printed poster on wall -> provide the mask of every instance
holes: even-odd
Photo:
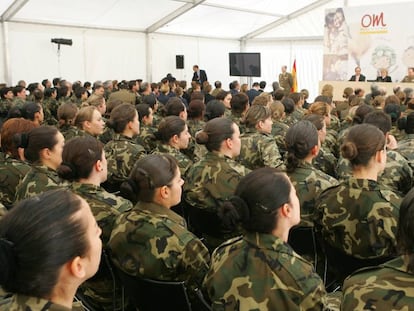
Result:
[[[414,10],[414,3],[396,4],[389,5],[337,8],[325,10],[324,40],[323,79],[346,81],[353,75],[356,67],[361,67],[361,73],[366,76],[368,81],[374,81],[380,74],[381,69],[386,69],[393,82],[399,82],[406,76],[408,67],[414,67],[414,27],[409,26]]]

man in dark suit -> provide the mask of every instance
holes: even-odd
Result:
[[[348,80],[351,81],[366,81],[366,77],[365,76],[361,74],[361,69],[358,65],[355,69],[355,75],[352,75],[350,79]]]
[[[260,93],[259,88],[260,86],[258,82],[254,82],[251,89],[246,92],[246,93],[249,98],[249,103],[251,104],[256,96],[258,96],[262,93]]]
[[[192,81],[196,81],[200,83],[201,86],[203,86],[203,83],[209,79],[207,79],[207,75],[205,71],[206,70],[199,69],[199,67],[198,65],[194,65],[193,68],[194,73],[193,76]]]

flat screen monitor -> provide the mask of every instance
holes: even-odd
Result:
[[[229,60],[230,76],[240,76],[257,77],[261,77],[261,66],[260,53],[229,53]]]

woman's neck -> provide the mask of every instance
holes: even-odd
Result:
[[[369,167],[361,166],[356,166],[358,167],[354,167],[352,171],[353,173],[353,177],[357,179],[367,179],[377,181],[378,177],[378,173],[376,170]]]

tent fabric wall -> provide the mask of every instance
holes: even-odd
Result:
[[[146,35],[142,33],[51,26],[8,23],[9,41],[9,58],[12,75],[6,82],[6,72],[2,69],[3,75],[0,80],[12,85],[21,79],[31,82],[60,76],[71,81],[89,81],[113,79],[133,79],[140,78],[150,81],[159,81],[169,72],[178,79],[191,81],[193,64],[197,64],[207,71],[210,82],[220,80],[226,88],[231,81],[238,80],[245,82],[266,80],[270,91],[272,82],[277,80],[281,65],[286,65],[290,68],[296,56],[299,88],[309,88],[312,97],[317,95],[319,82],[322,75],[322,42],[270,41],[257,41],[247,42],[244,49],[247,52],[261,52],[262,76],[250,79],[229,76],[228,52],[240,52],[241,46],[240,41],[236,40],[199,38],[194,37],[158,34]],[[58,46],[50,42],[51,38],[62,38],[73,39],[73,46],[61,46],[59,59],[57,52]],[[175,69],[175,55],[184,55],[184,69]]]

